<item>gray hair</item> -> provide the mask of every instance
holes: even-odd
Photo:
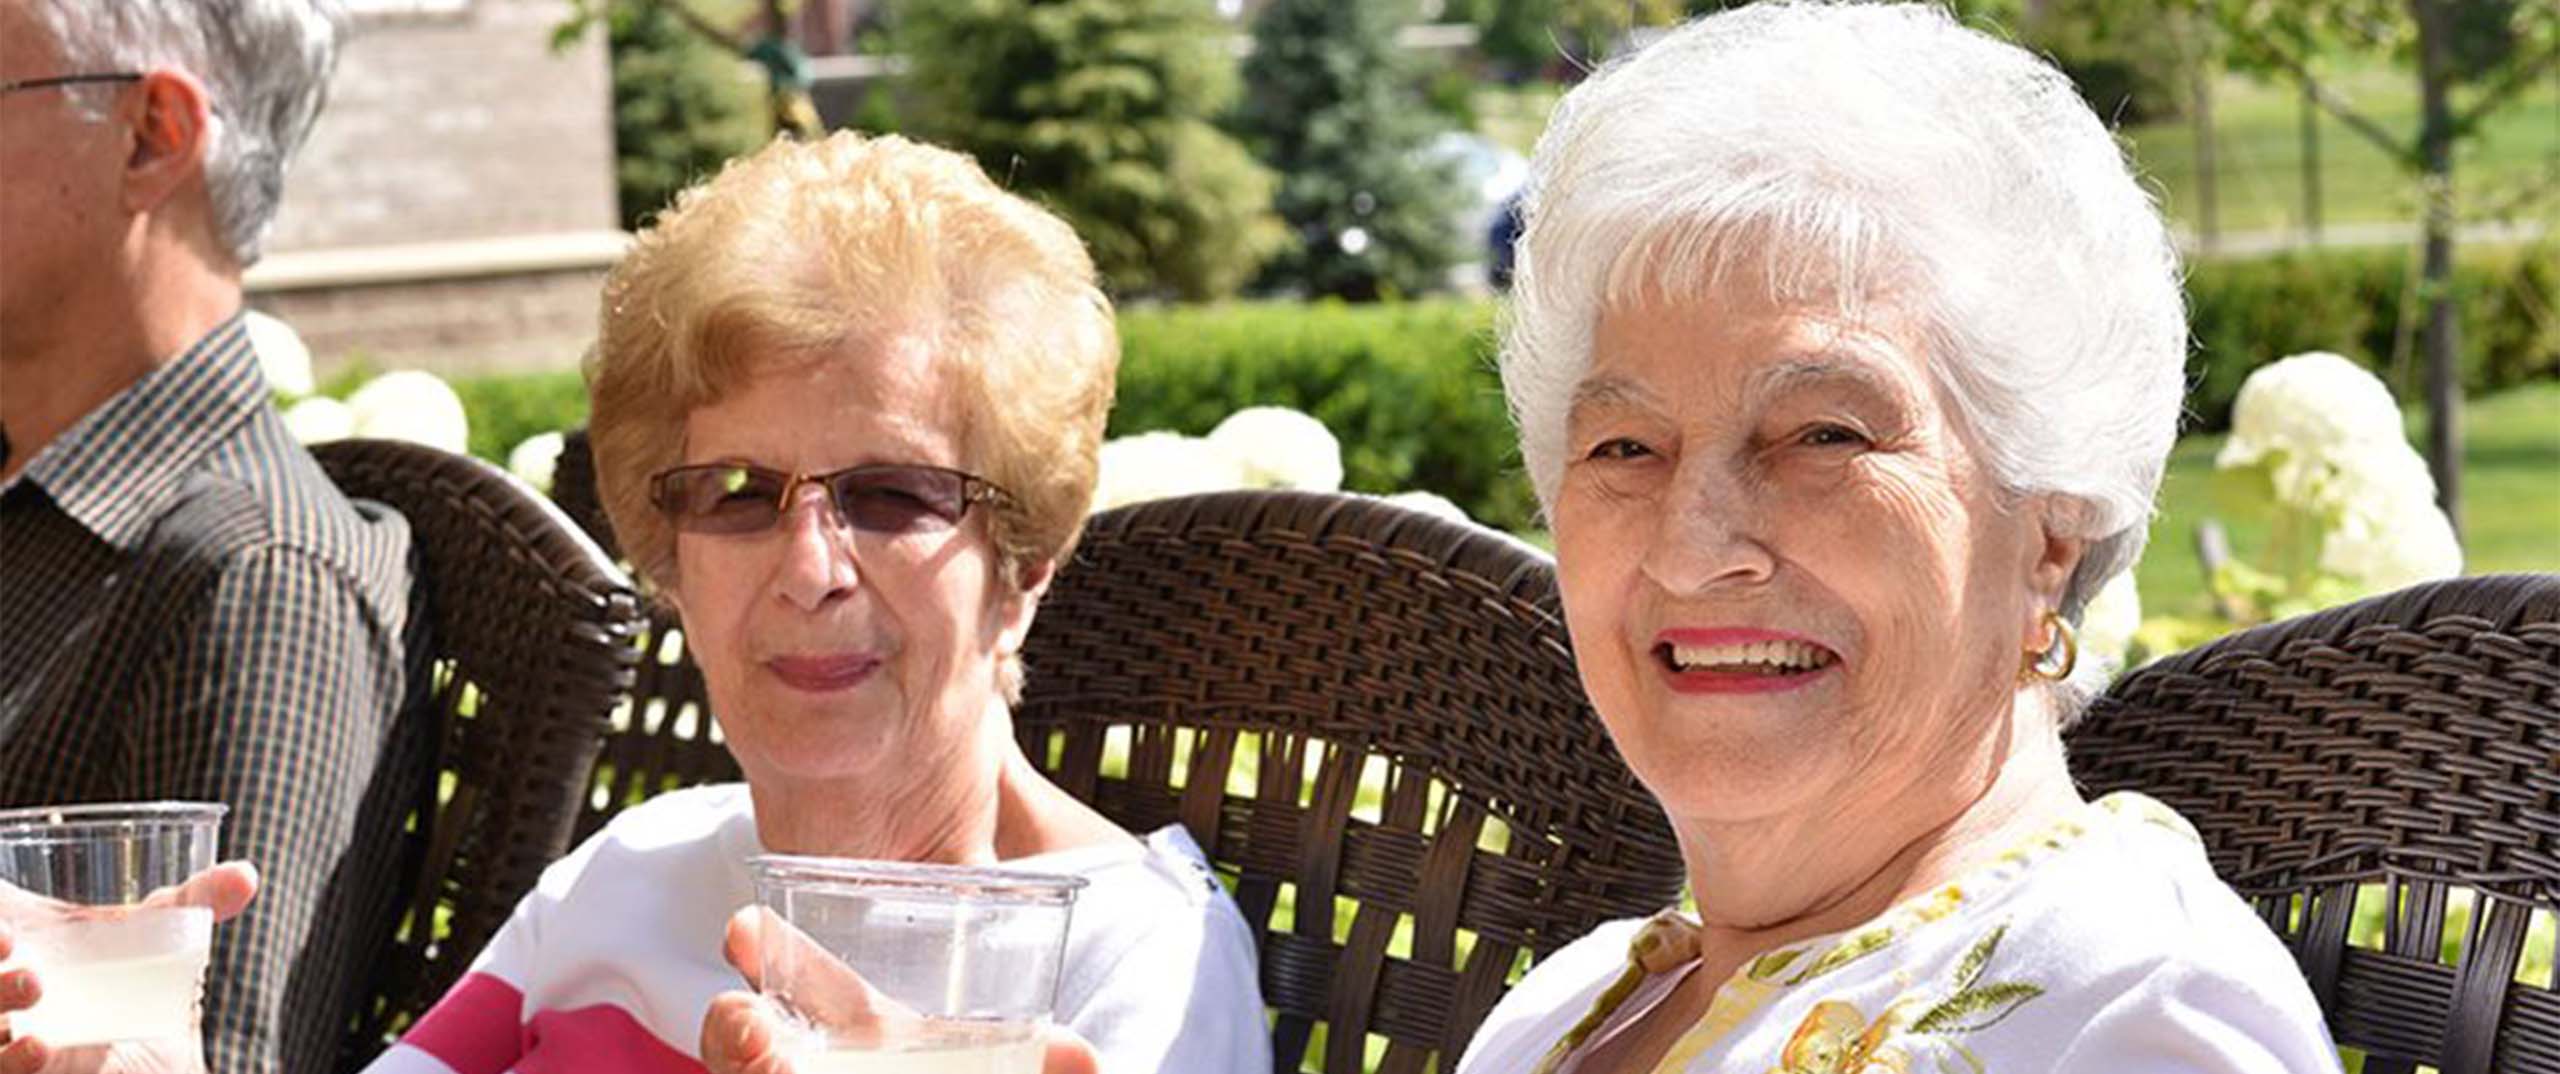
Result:
[[[2060,73],[2021,49],[1963,27],[1935,6],[1767,1],[1694,21],[1602,69],[1564,98],[1536,147],[1500,367],[1527,469],[1543,505],[1552,511],[1564,464],[1566,407],[1588,367],[1598,314],[1640,293],[1676,294],[1746,272],[1787,304],[1889,302],[1918,323],[1934,377],[1988,473],[2008,495],[2056,494],[2058,531],[2090,540],[2059,609],[2075,624],[2100,587],[2138,560],[2181,408],[2186,328],[2176,249],[2153,200],[2133,178],[2120,147]],[[2064,707],[2073,713],[2107,671],[2085,660]]]
[[[191,72],[207,86],[215,115],[205,169],[219,239],[243,267],[254,263],[280,200],[286,163],[303,141],[322,106],[345,20],[337,0],[38,0],[33,6],[68,64],[81,71],[141,71],[171,66]]]

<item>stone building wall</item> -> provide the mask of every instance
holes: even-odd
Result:
[[[616,214],[609,68],[601,30],[562,52],[551,49],[552,28],[569,12],[567,0],[353,0],[354,20],[325,111],[291,170],[267,258],[249,273],[250,302],[297,327],[324,371],[350,360],[447,373],[572,365],[592,333],[597,284],[621,245]]]

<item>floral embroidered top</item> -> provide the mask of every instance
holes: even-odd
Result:
[[[2167,807],[2137,794],[2107,796],[1961,880],[1908,900],[1855,931],[1806,940],[1762,955],[1718,987],[1703,1017],[1683,1034],[1652,1074],[2333,1074],[2341,1067],[2315,1002],[2287,952],[2247,905],[2213,875],[2192,827]],[[1542,962],[1490,1013],[1459,1065],[1457,1074],[1575,1074],[1583,1042],[1600,1039],[1669,990],[1696,964],[1693,922],[1667,914],[1605,925]]]

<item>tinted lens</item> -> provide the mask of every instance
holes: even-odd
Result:
[[[829,488],[846,520],[857,530],[889,535],[940,531],[954,526],[967,510],[967,479],[955,472],[919,467],[881,466],[864,467],[832,476]]]
[[[785,476],[754,468],[731,466],[682,467],[662,474],[657,478],[655,502],[681,529],[701,533],[746,533],[770,528],[778,518],[778,504]]]

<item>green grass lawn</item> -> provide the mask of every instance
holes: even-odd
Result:
[[[2464,516],[2462,527],[2468,572],[2560,571],[2560,383],[2541,383],[2470,401],[2465,412]],[[2212,606],[2193,550],[2196,523],[2217,513],[2212,490],[2212,458],[2223,442],[2220,436],[2192,436],[2180,442],[2172,454],[2148,548],[2137,575],[2145,615],[2209,615]],[[2236,519],[2226,522],[2236,549],[2245,556],[2263,536],[2261,528]],[[2408,431],[2414,444],[2423,436],[2423,417],[2412,413]]]
[[[2224,232],[2295,229],[2303,223],[2299,91],[2292,82],[2264,82],[2230,75],[2217,81],[2213,101],[2220,226]],[[2560,174],[2560,90],[2547,78],[2491,115],[2481,135],[2461,146],[2455,167],[2456,189],[2473,198],[2470,207],[2497,200],[2538,178]],[[2412,220],[2417,216],[2416,184],[2371,142],[2324,113],[2318,127],[2324,225]],[[2193,229],[2199,216],[2196,145],[2190,121],[2175,119],[2123,130],[2146,174],[2161,187],[2168,213],[2183,226]],[[2331,83],[2361,111],[2401,137],[2413,139],[2418,124],[2415,75],[2397,67],[2373,65],[2338,72]],[[2554,198],[2540,201],[2541,219],[2551,219]]]
[[[2219,225],[2224,233],[2295,230],[2303,224],[2299,93],[2291,82],[2269,82],[2233,75],[2217,80],[2213,105],[2216,131]],[[2463,144],[2456,162],[2456,184],[2474,212],[2536,182],[2560,181],[2560,88],[2547,78],[2494,113],[2480,136]],[[2413,220],[2417,217],[2416,184],[2372,143],[2323,113],[2318,128],[2324,226]],[[2193,125],[2182,118],[2123,129],[2143,174],[2161,193],[2169,216],[2192,231],[2201,215]],[[2415,75],[2396,67],[2374,64],[2337,72],[2330,83],[2367,115],[2403,137],[2414,138],[2417,111]],[[1480,131],[1526,153],[1561,93],[1554,86],[1534,83],[1520,87],[1486,85],[1473,100]],[[2560,212],[2560,192],[2528,206],[2526,217],[2548,221]]]

